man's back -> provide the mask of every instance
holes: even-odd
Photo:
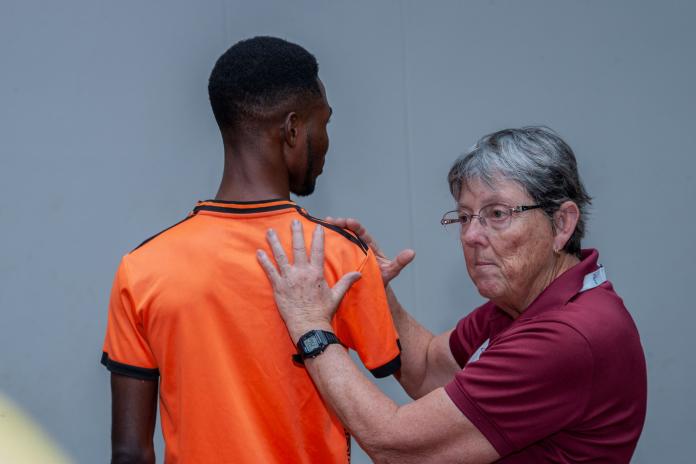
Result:
[[[160,380],[160,403],[167,462],[298,462],[346,462],[349,452],[345,433],[338,419],[327,411],[303,367],[290,360],[296,350],[277,311],[270,287],[256,259],[256,249],[267,249],[265,230],[274,228],[285,245],[290,244],[290,221],[300,219],[308,238],[317,222],[291,201],[273,200],[264,202],[201,202],[188,219],[151,239],[123,258],[112,292],[103,362],[113,373]],[[360,270],[364,277],[352,288],[339,310],[333,324],[340,341],[358,351],[367,368],[380,377],[392,374],[399,366],[399,349],[373,253],[350,233],[332,228],[326,231],[326,270],[330,285],[348,271]]]

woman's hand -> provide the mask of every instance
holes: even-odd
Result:
[[[412,262],[415,257],[415,251],[411,249],[402,250],[395,258],[391,259],[386,256],[379,247],[377,243],[357,219],[349,218],[340,218],[326,217],[325,221],[340,227],[349,229],[354,233],[371,248],[376,257],[381,273],[385,288],[392,279],[396,277],[406,266]]]
[[[272,285],[276,304],[294,343],[306,332],[319,329],[332,331],[331,320],[339,304],[347,291],[361,276],[359,272],[352,272],[345,275],[337,282],[333,288],[329,287],[324,277],[324,233],[322,225],[317,225],[313,234],[311,253],[308,260],[302,225],[299,221],[294,220],[291,227],[292,231],[293,262],[292,266],[275,232],[270,228],[267,233],[267,239],[273,253],[278,269],[263,250],[257,250],[257,257]]]

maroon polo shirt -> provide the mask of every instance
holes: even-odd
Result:
[[[451,351],[462,369],[445,388],[450,398],[497,450],[503,463],[570,463],[583,462],[626,463],[630,461],[642,429],[646,411],[647,384],[645,358],[636,327],[621,299],[608,281],[589,290],[581,291],[584,277],[597,269],[597,250],[583,250],[581,262],[554,280],[515,321],[489,301],[459,322],[450,339]],[[488,345],[479,357],[477,351],[487,340]]]

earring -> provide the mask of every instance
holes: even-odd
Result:
[[[553,253],[557,255],[560,255],[561,254],[561,250],[554,247],[553,249]]]

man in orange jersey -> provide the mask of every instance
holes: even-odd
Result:
[[[314,333],[304,341],[304,357],[337,341],[356,350],[365,366],[377,377],[389,376],[400,368],[400,350],[374,254],[352,233],[314,218],[289,198],[291,194],[310,195],[322,168],[329,143],[326,127],[331,114],[315,58],[300,46],[276,38],[258,37],[237,43],[219,58],[209,79],[209,98],[224,141],[225,163],[221,184],[214,200],[199,202],[186,219],[148,240],[122,258],[112,289],[102,362],[111,372],[112,404],[112,462],[154,462],[153,437],[158,396],[167,463],[347,463],[350,458],[349,437],[335,415],[326,408],[311,381],[277,311],[271,289],[256,261],[256,249],[266,246],[266,229],[275,229],[282,244],[291,245],[289,224],[298,220],[309,232],[317,222],[326,228],[326,272],[331,285],[347,272],[360,271],[363,279],[351,289],[333,321],[332,332]]]

